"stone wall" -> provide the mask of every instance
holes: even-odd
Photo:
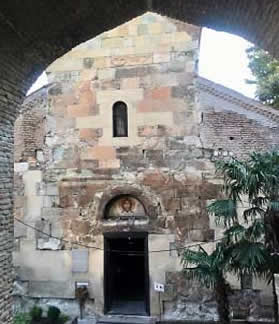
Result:
[[[216,228],[206,212],[206,204],[219,195],[221,182],[214,175],[214,160],[231,155],[242,157],[254,149],[268,149],[276,144],[277,121],[276,112],[266,113],[263,106],[198,77],[196,72],[199,44],[200,28],[148,13],[73,49],[51,65],[47,72],[52,85],[36,93],[27,99],[16,125],[15,192],[15,216],[30,225],[50,235],[49,237],[17,222],[15,226],[16,247],[14,258],[19,280],[23,286],[28,282],[25,294],[44,303],[49,299],[61,300],[66,306],[74,302],[76,280],[88,281],[91,301],[86,314],[102,314],[104,306],[103,283],[104,242],[103,233],[129,231],[148,232],[149,251],[167,250],[171,247],[211,241],[223,230]],[[149,257],[151,315],[157,316],[159,311],[157,294],[152,289],[154,281],[166,283],[167,291],[162,297],[166,319],[216,319],[215,304],[210,293],[198,294],[199,288],[194,286],[188,291],[189,283],[180,283],[180,260],[177,254],[166,251]],[[146,213],[145,218],[133,219],[109,219],[105,217],[106,206],[113,198],[126,194],[135,197],[144,205]],[[112,106],[119,101],[125,102],[128,108],[128,137],[113,137],[112,126]],[[75,272],[75,253],[86,255],[87,265],[86,270]],[[204,298],[208,298],[208,304],[201,309]],[[97,249],[82,250],[86,246],[93,246]],[[249,134],[253,134],[253,146],[249,141]],[[231,116],[239,121],[237,125],[232,122]],[[205,248],[212,249],[212,244],[208,243]]]
[[[1,277],[4,282],[1,286],[0,307],[1,311],[0,320],[6,323],[11,322],[10,315],[11,306],[10,299],[11,281],[9,276],[11,268],[11,259],[10,255],[12,243],[11,235],[12,229],[12,166],[12,139],[13,125],[18,106],[22,103],[24,95],[30,85],[48,64],[77,44],[115,26],[149,10],[169,15],[178,19],[238,34],[268,49],[273,53],[278,53],[277,28],[273,22],[276,18],[278,2],[273,1],[267,4],[256,0],[242,1],[233,0],[227,1],[218,0],[212,1],[185,1],[181,0],[171,1],[151,0],[137,1],[102,1],[94,1],[94,7],[90,1],[84,1],[80,3],[73,1],[61,2],[54,5],[52,1],[27,3],[22,1],[11,1],[3,4],[1,12],[1,48],[0,52],[1,68],[1,153],[4,161],[1,170],[2,185],[1,190],[2,219],[4,224],[1,228],[1,269]]]

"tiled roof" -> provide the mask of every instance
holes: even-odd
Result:
[[[271,107],[264,105],[258,101],[247,97],[233,90],[228,88],[209,80],[202,77],[198,76],[196,80],[196,83],[199,90],[210,94],[221,99],[252,112],[262,115],[279,124],[279,111]]]

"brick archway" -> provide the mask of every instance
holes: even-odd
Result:
[[[25,93],[35,79],[51,62],[78,44],[149,10],[187,22],[233,33],[242,36],[268,50],[278,56],[279,43],[278,39],[279,3],[275,0],[172,0],[106,0],[98,1],[82,0],[78,2],[73,0],[57,2],[53,0],[45,1],[20,1],[12,0],[1,4],[0,12],[0,31],[1,35],[0,52],[0,159],[1,166],[0,171],[0,279],[0,322],[10,324],[11,320],[12,261],[11,256],[13,244],[13,222],[12,218],[13,200],[13,125],[17,115],[18,109],[24,98]]]

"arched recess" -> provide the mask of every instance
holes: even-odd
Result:
[[[125,186],[118,186],[113,188],[109,188],[103,193],[102,197],[98,203],[96,210],[97,211],[96,216],[97,220],[100,221],[109,219],[113,219],[109,213],[112,207],[117,207],[117,205],[113,205],[117,202],[121,204],[121,202],[125,203],[125,199],[129,199],[132,206],[131,206],[134,211],[134,216],[144,219],[148,219],[154,221],[160,213],[160,208],[157,206],[160,205],[158,198],[151,193],[146,191],[142,188],[127,185]],[[121,218],[121,210],[119,215],[115,215],[115,219]],[[125,218],[125,210],[122,216]],[[128,217],[132,214],[126,213]],[[120,204],[119,209],[123,207]],[[144,212],[144,215],[141,215],[141,212]],[[127,210],[131,207],[127,206]]]
[[[113,219],[128,219],[132,218],[137,219],[142,219],[146,218],[146,212],[145,207],[136,197],[129,195],[121,195],[113,198],[107,205],[104,212],[104,219],[108,219],[106,220]]]

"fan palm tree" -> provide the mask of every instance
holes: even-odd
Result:
[[[278,151],[263,153],[252,153],[247,161],[240,161],[236,159],[232,159],[228,161],[218,161],[216,165],[216,171],[224,176],[224,185],[223,189],[226,199],[216,201],[208,207],[208,211],[215,216],[216,222],[224,225],[227,229],[230,227],[231,237],[239,240],[234,242],[234,256],[231,260],[231,265],[235,266],[234,272],[238,273],[243,271],[257,275],[265,275],[269,282],[272,281],[274,301],[274,314],[275,322],[278,323],[278,303],[275,288],[274,274],[278,269],[279,235],[279,153]],[[244,228],[241,229],[236,208],[239,203],[248,203],[247,208],[243,209],[242,216],[247,223],[254,222],[249,231]],[[243,251],[257,252],[260,259],[252,255],[245,255]],[[244,256],[250,261],[245,265],[245,260]],[[264,265],[260,263],[266,258]],[[253,249],[247,249],[247,245]],[[246,199],[249,201],[242,201]]]
[[[220,323],[225,324],[229,324],[230,322],[229,302],[228,297],[229,286],[225,279],[224,274],[227,266],[225,249],[224,249],[223,245],[219,243],[216,248],[211,254],[207,253],[205,249],[200,246],[197,252],[189,249],[185,250],[182,256],[182,260],[183,270],[185,275],[187,279],[192,280],[197,280],[203,285],[209,288],[213,288],[215,293],[217,304],[217,309],[219,317]]]

